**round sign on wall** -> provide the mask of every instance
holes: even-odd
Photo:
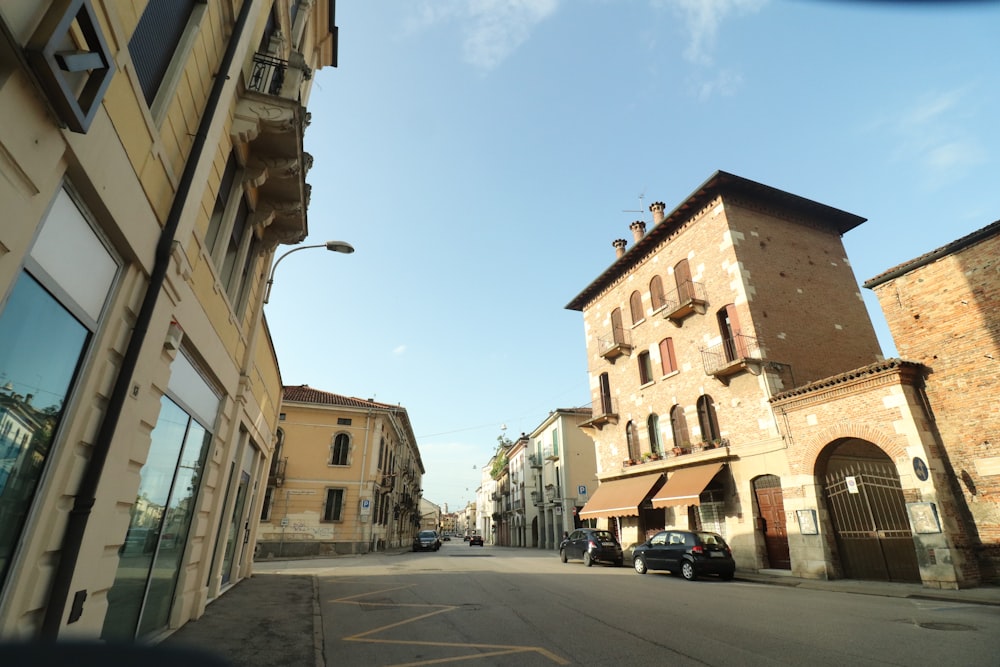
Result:
[[[925,462],[920,457],[914,457],[913,462],[913,467],[916,475],[920,481],[926,481],[929,477],[929,471]]]

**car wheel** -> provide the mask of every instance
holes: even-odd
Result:
[[[593,561],[591,556],[589,552],[585,552],[583,555],[583,561],[585,566],[589,567],[593,565]]]
[[[644,558],[641,556],[636,556],[633,562],[633,566],[635,570],[638,574],[646,574],[648,571]]]
[[[684,561],[681,565],[681,575],[685,580],[692,581],[696,579],[696,574],[693,565],[690,561]]]
[[[564,549],[560,549],[560,559],[562,563],[566,563],[568,560],[568,558]]]

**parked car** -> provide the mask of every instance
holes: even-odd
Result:
[[[655,534],[646,542],[633,548],[633,567],[638,574],[645,574],[650,570],[664,570],[674,573],[680,573],[683,578],[690,581],[707,574],[717,575],[724,581],[731,580],[734,576],[736,566],[730,548],[722,536],[712,532],[680,530],[666,530]]]
[[[433,530],[422,530],[414,537],[412,549],[414,552],[421,551],[437,551],[441,546],[441,542],[438,537],[437,533]]]
[[[590,528],[584,528],[575,530],[562,540],[559,549],[560,560],[565,563],[570,559],[582,559],[585,565],[589,567],[596,562],[608,563],[621,567],[624,561],[622,548],[617,539],[610,531]]]
[[[451,539],[450,535],[446,534],[444,534],[441,539],[443,540],[441,541],[451,541]]]
[[[463,538],[463,539],[465,542],[469,542],[470,541],[470,537],[469,535],[465,535]]]
[[[469,546],[477,545],[482,547],[484,546],[483,535],[473,535],[469,537]]]

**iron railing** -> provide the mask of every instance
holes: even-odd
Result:
[[[610,336],[602,337],[598,337],[599,353],[602,356],[619,356],[631,350],[632,348],[630,337],[630,331],[622,327],[614,327]]]
[[[250,90],[271,95],[280,95],[288,65],[287,61],[266,54],[256,53],[253,58],[253,65],[248,86]]]
[[[704,369],[707,375],[717,375],[734,366],[739,365],[750,359],[761,359],[761,353],[757,338],[737,333],[718,344],[701,350]]]
[[[704,314],[707,301],[707,294],[703,284],[691,281],[684,281],[674,290],[665,296],[665,304],[662,310],[664,318],[672,320],[675,324],[679,324],[682,319],[695,312]]]

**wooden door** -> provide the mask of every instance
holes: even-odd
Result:
[[[775,569],[791,569],[785,514],[783,504],[783,496],[779,477],[772,475],[767,475],[754,480],[754,488],[768,561],[768,567]]]

